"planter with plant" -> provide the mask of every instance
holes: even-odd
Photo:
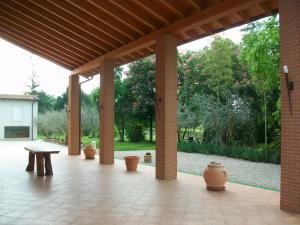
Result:
[[[89,144],[90,145],[85,145],[84,149],[83,149],[85,156],[86,159],[95,159],[96,150],[93,146]]]
[[[150,152],[147,152],[144,156],[144,163],[152,163],[152,156]]]

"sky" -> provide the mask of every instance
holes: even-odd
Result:
[[[1,68],[0,73],[0,94],[24,94],[29,88],[25,85],[30,85],[30,79],[32,75],[32,68],[34,63],[34,68],[38,77],[37,81],[40,85],[38,89],[44,91],[48,94],[55,96],[60,96],[66,89],[68,85],[68,78],[71,72],[45,59],[31,53],[0,38],[0,64]],[[178,51],[181,52],[188,50],[197,51],[210,44],[212,40],[211,36],[185,44],[178,47]],[[242,37],[242,33],[240,30],[246,25],[234,28],[217,34],[223,37],[230,38],[235,43],[239,43]],[[82,85],[82,90],[87,93],[100,85],[100,78],[98,74],[91,81],[87,82]],[[123,70],[126,70],[126,65]]]

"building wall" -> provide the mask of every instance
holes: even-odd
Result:
[[[4,127],[7,126],[29,126],[30,128],[29,134],[29,138],[23,138],[26,139],[33,139],[33,140],[37,139],[37,129],[38,107],[38,102],[36,101],[32,101],[12,100],[0,100],[0,140],[8,140],[13,138],[5,138],[4,133]],[[33,118],[32,115],[32,108],[33,110]],[[32,126],[32,120],[33,122],[33,129]],[[33,138],[32,136],[33,133]]]

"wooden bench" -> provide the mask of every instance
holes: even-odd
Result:
[[[51,160],[51,154],[56,154],[60,152],[61,151],[55,150],[53,150],[48,147],[44,146],[29,146],[25,147],[25,150],[29,151],[29,161],[26,171],[34,171],[34,167],[35,159],[36,157],[36,161],[37,175],[40,176],[49,175],[53,175]],[[44,164],[45,166],[46,173],[44,173]]]

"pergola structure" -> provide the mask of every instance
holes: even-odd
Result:
[[[291,93],[292,112],[290,109],[284,74],[282,73],[281,85],[282,97],[281,123],[282,127],[281,140],[282,161],[281,186],[281,209],[300,212],[300,92],[298,88],[300,80],[300,1],[296,0],[153,0],[146,1],[140,0],[77,0],[0,0],[0,37],[72,71],[69,80],[69,100],[68,104],[69,120],[69,155],[80,155],[80,91],[79,76],[90,77],[100,72],[100,89],[101,93],[100,110],[100,164],[114,164],[114,68],[152,54],[156,54],[156,99],[157,103],[156,116],[156,178],[161,179],[176,179],[177,174],[176,141],[177,82],[176,63],[176,47],[181,44],[213,34],[223,30],[255,20],[270,15],[279,11],[280,19],[281,65],[287,65],[289,72],[288,76],[294,83],[294,89]]]

